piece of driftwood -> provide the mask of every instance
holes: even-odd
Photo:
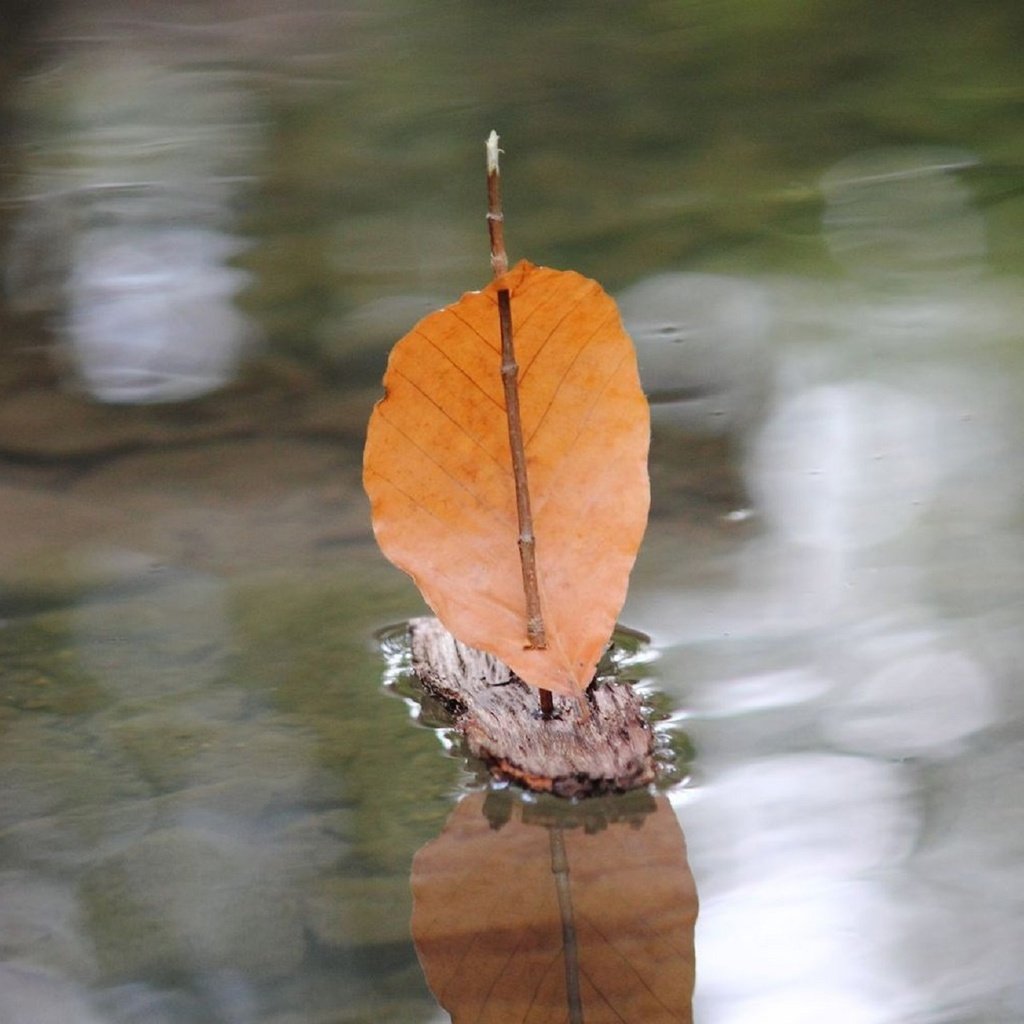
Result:
[[[655,779],[654,735],[644,716],[641,700],[628,683],[611,680],[598,680],[579,701],[556,696],[553,717],[545,719],[540,716],[537,691],[523,683],[499,659],[458,642],[434,617],[410,620],[412,668],[424,690],[445,706],[471,755],[485,762],[493,775],[516,782],[532,790],[574,797],[642,788]]]

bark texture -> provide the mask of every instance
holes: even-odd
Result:
[[[410,621],[413,670],[424,689],[448,709],[456,729],[463,735],[470,754],[486,763],[492,774],[535,790],[570,797],[625,791],[645,786],[655,779],[654,735],[643,713],[642,702],[628,682],[599,681],[579,700],[555,697],[553,717],[545,721],[540,715],[537,691],[523,683],[498,659],[458,642],[435,618],[419,618]]]

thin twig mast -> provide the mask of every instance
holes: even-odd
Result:
[[[529,647],[543,649],[547,643],[539,592],[535,546],[518,390],[518,367],[515,358],[510,294],[507,288],[500,288],[497,293],[502,356],[501,371],[508,423],[512,466],[515,486],[519,535],[518,542],[527,615],[526,638]],[[509,268],[504,242],[504,221],[501,200],[498,137],[493,130],[486,141],[488,206],[487,217],[491,254],[491,264],[495,279],[500,278]],[[540,689],[541,711],[547,717],[553,712],[553,699],[550,690]]]
[[[503,216],[499,162],[499,137],[493,129],[486,142],[488,207],[487,216],[490,244],[492,271],[496,279],[508,271],[508,261],[504,243]]]

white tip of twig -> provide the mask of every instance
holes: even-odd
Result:
[[[499,162],[499,153],[502,152],[498,147],[499,137],[496,132],[492,130],[486,141],[487,163],[487,174],[493,174],[498,172]]]

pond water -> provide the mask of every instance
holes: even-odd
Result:
[[[398,1024],[457,1021],[688,1020],[689,956],[697,953],[693,1018],[704,1024],[1016,1024],[1024,1018],[1024,573],[1024,248],[1020,4],[651,2],[585,5],[236,0],[6,3],[0,68],[3,282],[0,343],[0,1023],[5,1024]],[[377,631],[424,611],[415,589],[376,552],[359,478],[363,434],[390,345],[424,313],[488,281],[482,142],[492,127],[502,133],[509,252],[597,277],[616,297],[636,344],[653,414],[651,523],[621,619],[652,638],[637,666],[675,759],[673,772],[642,807],[611,799],[598,826],[496,789],[392,687],[395,666]],[[570,875],[580,964],[574,983],[539,922],[565,922]],[[584,1016],[563,1000],[576,984]]]

